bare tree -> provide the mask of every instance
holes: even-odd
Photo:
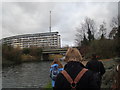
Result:
[[[114,28],[118,27],[118,17],[113,17],[110,24],[111,27]]]
[[[117,32],[117,28],[118,30],[117,26],[116,28],[112,28],[112,29],[109,34],[109,38],[112,39],[113,39],[113,38]]]
[[[99,28],[99,32],[101,33],[101,39],[105,38],[107,28],[106,27],[106,23],[107,22],[103,21]]]
[[[87,31],[88,35],[88,40],[90,41],[94,39],[95,31],[95,21],[93,19],[86,17],[85,20],[85,30]]]
[[[77,26],[77,30],[76,39],[75,39],[77,44],[80,45],[81,45],[81,43],[85,44],[89,43],[87,41],[88,39],[89,42],[94,39],[95,29],[95,24],[94,20],[93,20],[90,18],[86,17],[83,24],[82,22],[78,28]]]
[[[83,29],[83,24],[82,22],[80,26],[76,28],[77,33],[76,34],[76,39],[75,40],[77,45],[80,46],[81,46],[81,42],[83,39],[85,32],[84,27]]]
[[[116,17],[117,18],[113,17],[111,21],[110,25],[112,28],[111,32],[109,34],[109,38],[111,38],[112,39],[115,35],[117,33],[118,25],[118,18]]]

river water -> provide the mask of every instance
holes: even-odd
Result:
[[[19,65],[13,67],[3,68],[2,71],[2,88],[38,88],[42,87],[42,88],[46,86],[44,85],[47,85],[51,80],[49,76],[50,63],[51,65],[52,61],[51,61],[44,61],[40,62],[31,62],[23,63]],[[65,63],[64,61],[63,61],[60,62],[63,64],[64,67]],[[86,63],[85,61],[84,64]]]
[[[10,67],[2,69],[2,88],[36,88],[43,87],[48,84],[51,80],[49,76],[49,68],[52,61],[44,61],[42,62],[35,62],[23,63],[19,65],[12,67]],[[111,69],[108,69],[114,66],[115,68],[118,63],[112,60],[111,61],[107,61],[103,63],[106,69],[106,72],[103,77],[102,86],[104,88],[109,88],[111,85],[111,77],[114,77],[111,75],[115,75],[111,73],[114,73],[114,69],[114,67],[112,71]],[[83,63],[84,65],[88,62],[84,61]],[[65,65],[65,62],[62,61],[62,64]]]
[[[34,62],[24,63],[13,67],[5,68],[2,70],[2,88],[35,88],[44,87],[47,83],[51,81],[49,75],[49,69],[51,62],[52,61],[44,61],[42,62]]]

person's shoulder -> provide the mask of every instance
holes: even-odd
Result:
[[[86,75],[87,76],[89,80],[94,80],[96,81],[96,77],[98,77],[98,74],[96,72],[89,70],[88,71]],[[93,81],[89,81],[91,82]]]
[[[94,72],[88,69],[86,73],[90,75],[92,75]]]
[[[99,63],[102,64],[103,64],[103,62],[98,60]]]
[[[87,67],[83,67],[81,71],[80,72],[84,69],[86,70],[84,74],[88,76],[91,75],[92,75],[93,71],[90,71],[92,70],[85,68]]]
[[[89,64],[90,64],[94,61],[92,60],[90,60],[86,63]]]
[[[59,71],[61,71],[65,68],[59,68]]]
[[[54,64],[52,65],[51,66],[51,67],[58,66],[58,64]]]
[[[66,69],[68,65],[69,64],[65,64],[64,69]]]
[[[85,79],[86,77],[89,81],[89,79],[94,77],[94,72],[88,69],[85,74],[84,77]]]

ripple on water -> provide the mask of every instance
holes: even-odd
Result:
[[[38,62],[24,63],[20,65],[13,67],[15,68],[10,67],[12,68],[8,67],[10,68],[3,69],[3,73],[4,72],[2,76],[3,76],[2,79],[2,84],[3,88],[23,88],[21,87],[28,88],[35,88],[42,87],[47,84],[50,80],[49,75],[49,69],[51,61],[46,61],[42,62]]]

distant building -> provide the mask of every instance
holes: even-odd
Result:
[[[51,32],[47,33],[43,33],[29,34],[20,35],[4,38],[2,40],[2,44],[6,44],[10,45],[14,47],[26,48],[33,47],[31,46],[35,47],[50,48],[60,48],[61,46],[60,35],[58,35],[58,32]]]

